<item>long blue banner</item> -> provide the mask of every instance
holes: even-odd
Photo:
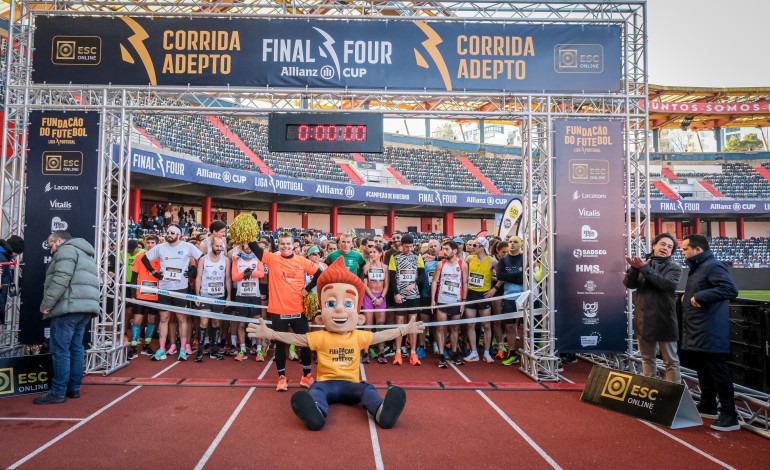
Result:
[[[626,350],[627,325],[626,308],[626,292],[621,283],[625,265],[625,226],[623,162],[623,123],[619,121],[596,121],[572,119],[556,121],[553,129],[554,149],[555,226],[554,257],[556,344],[559,352],[621,352]]]
[[[572,25],[421,21],[392,21],[276,20],[237,18],[87,18],[39,16],[35,20],[35,65],[32,78],[36,83],[77,84],[285,87],[430,90],[442,91],[557,92],[619,92],[622,84],[622,29],[620,25]]]
[[[432,190],[416,190],[354,185],[269,175],[255,172],[227,169],[190,160],[170,156],[134,147],[131,157],[131,170],[135,172],[196,183],[229,187],[261,192],[333,199],[398,204],[428,205],[456,207],[500,209],[505,207],[512,196],[507,195],[492,195]],[[113,156],[118,151],[114,147]]]
[[[47,266],[52,256],[46,242],[51,231],[66,230],[74,237],[84,238],[93,245],[95,241],[95,231],[98,169],[99,113],[67,112],[46,112],[32,111],[29,120],[29,148],[27,162],[27,191],[25,201],[25,226],[24,236],[26,243],[22,276],[20,329],[19,340],[21,344],[39,344],[43,342],[46,324],[39,310]]]

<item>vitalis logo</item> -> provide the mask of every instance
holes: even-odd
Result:
[[[68,201],[59,201],[56,199],[49,201],[50,208],[53,210],[71,210],[72,208],[72,204]]]

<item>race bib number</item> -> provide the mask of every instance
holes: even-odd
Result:
[[[481,274],[472,272],[470,273],[469,274],[469,278],[468,285],[471,287],[478,288],[482,288],[484,284],[484,282],[485,276]]]
[[[141,282],[141,286],[144,287],[144,286],[149,287],[158,288],[158,281],[150,281],[146,280]],[[157,292],[146,289],[140,288],[139,292],[144,295],[155,295],[158,293]]]
[[[241,296],[257,296],[257,282],[243,282],[241,285]]]
[[[182,281],[183,277],[181,269],[177,268],[167,267],[164,271],[164,280],[175,281]]]
[[[402,270],[399,274],[399,283],[404,284],[412,283],[416,281],[417,277],[416,271],[411,269]]]
[[[384,269],[380,268],[370,268],[368,272],[368,279],[373,282],[383,282],[384,280]]]
[[[224,283],[220,282],[215,282],[213,283],[209,283],[208,285],[207,294],[210,295],[215,296],[219,296],[217,297],[224,295]]]
[[[456,282],[447,280],[443,282],[441,288],[441,292],[447,295],[454,296],[460,296],[460,284]]]
[[[431,281],[431,284],[435,273],[435,271],[432,271],[428,273],[430,283]]]

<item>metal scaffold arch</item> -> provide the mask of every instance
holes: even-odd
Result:
[[[93,324],[92,348],[87,351],[87,372],[108,374],[126,364],[124,288],[109,281],[106,262],[111,255],[116,257],[115,279],[124,279],[125,266],[115,247],[123,246],[127,236],[132,124],[134,114],[173,114],[266,116],[270,112],[314,109],[323,112],[381,112],[385,117],[495,120],[520,123],[523,139],[524,234],[532,243],[525,243],[525,283],[538,286],[542,304],[536,316],[534,302],[528,302],[524,315],[525,340],[521,370],[536,381],[559,381],[554,332],[553,281],[553,226],[552,122],[570,117],[622,120],[624,129],[626,233],[628,253],[645,250],[642,234],[649,233],[649,215],[643,201],[649,200],[647,167],[649,134],[645,104],[647,96],[645,2],[510,2],[496,1],[418,2],[412,3],[368,1],[332,2],[308,1],[277,2],[271,1],[67,1],[14,1],[11,10],[3,135],[4,160],[0,198],[3,203],[0,236],[24,233],[26,135],[30,111],[95,111],[101,115],[98,203],[95,227],[97,260],[102,276],[102,312]],[[565,94],[545,93],[493,93],[345,89],[140,86],[112,86],[81,84],[51,85],[32,82],[33,40],[37,18],[50,15],[77,17],[226,18],[299,19],[412,21],[417,17],[436,22],[472,22],[489,24],[554,25],[587,24],[620,26],[622,30],[622,92]],[[19,304],[9,301],[6,324],[0,328],[0,346],[5,355],[18,353]],[[594,359],[627,365],[636,352],[629,325],[627,351],[622,355]],[[534,275],[537,264],[543,267],[541,279]],[[231,103],[225,108],[200,103]],[[629,298],[627,316],[632,312]]]

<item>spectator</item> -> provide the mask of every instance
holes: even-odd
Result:
[[[24,251],[25,245],[24,240],[20,237],[16,235],[12,235],[6,240],[0,240],[0,263],[11,263],[20,254]],[[0,279],[0,325],[5,324],[5,308],[14,275],[11,265],[5,266],[0,265],[1,270]]]
[[[94,258],[94,248],[83,238],[73,238],[67,231],[54,231],[48,238],[47,242],[53,256],[47,268],[42,302],[40,306],[41,313],[47,318],[51,318],[50,335],[50,347],[53,360],[54,375],[51,390],[47,393],[35,398],[34,403],[39,405],[63,403],[69,398],[79,398],[84,366],[84,355],[83,338],[86,328],[92,317],[99,314],[100,287],[97,267]]]

